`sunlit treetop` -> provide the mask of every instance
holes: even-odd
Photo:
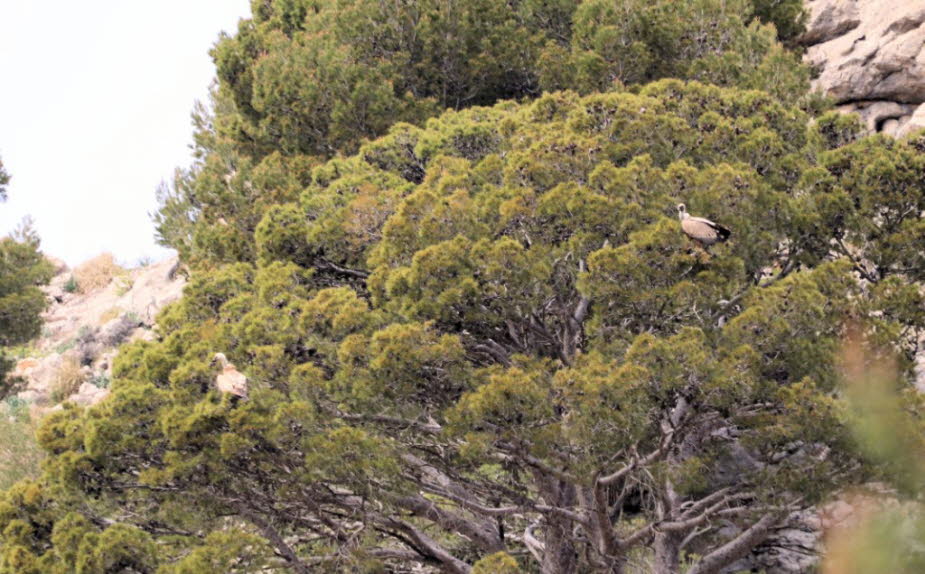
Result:
[[[241,21],[237,33],[222,38],[212,51],[218,79],[210,110],[200,105],[195,114],[197,164],[160,190],[160,208],[155,218],[161,243],[176,249],[191,268],[256,259],[252,233],[270,206],[292,201],[310,181],[310,169],[333,157],[354,154],[364,142],[386,134],[398,122],[419,126],[447,109],[460,110],[507,100],[528,100],[553,90],[572,90],[582,94],[633,89],[660,78],[671,77],[765,91],[782,102],[810,108],[808,69],[778,42],[772,22],[779,29],[800,30],[800,13],[793,1],[768,3],[762,0],[626,1],[523,0],[500,3],[493,0],[396,2],[327,0],[254,1],[252,18]]]

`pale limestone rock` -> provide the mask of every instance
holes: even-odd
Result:
[[[80,336],[92,331],[100,346],[91,357],[93,369],[85,368],[87,378],[109,376],[113,359],[117,352],[116,343],[127,340],[150,340],[156,337],[152,328],[156,313],[165,305],[179,298],[185,285],[184,277],[167,273],[176,265],[176,257],[144,267],[130,270],[123,278],[97,290],[86,293],[67,293],[63,288],[70,278],[70,272],[63,263],[54,262],[58,273],[44,290],[51,298],[50,305],[44,316],[45,324],[42,337],[36,341],[37,355],[20,362],[19,374],[26,380],[25,388],[18,396],[30,403],[30,412],[37,418],[52,410],[49,400],[51,385],[64,359],[63,354],[76,354]],[[85,406],[97,403],[109,393],[108,389],[101,389],[90,383],[85,383],[70,399]]]
[[[857,27],[860,23],[858,4],[858,0],[829,1],[817,0],[809,0],[807,4],[810,11],[810,19],[807,26],[807,30],[800,39],[801,43],[808,45],[821,44],[843,35]]]
[[[906,122],[917,106],[913,104],[901,104],[896,102],[880,100],[882,101],[871,101],[855,102],[839,106],[839,110],[845,113],[857,113],[865,123],[868,130],[872,132],[879,131],[884,131],[888,122],[895,120],[893,125],[897,128]]]
[[[91,406],[96,404],[103,400],[109,393],[109,389],[105,388],[100,388],[89,382],[85,382],[79,387],[78,392],[71,396],[69,400],[79,405],[86,406]]]
[[[883,131],[900,137],[925,122],[925,118],[919,118],[912,124],[913,113],[925,100],[925,0],[807,0],[806,5],[810,13],[808,28],[800,41],[808,47],[805,59],[820,72],[814,83],[815,87],[835,98],[841,110],[860,112],[870,131]]]
[[[26,358],[17,362],[11,374],[14,377],[28,377],[40,364],[38,360],[34,358]]]
[[[924,104],[917,107],[914,113],[909,118],[909,119],[900,126],[895,137],[902,137],[920,130],[925,129],[925,104]]]

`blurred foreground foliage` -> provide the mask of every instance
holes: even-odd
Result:
[[[917,391],[906,387],[889,351],[869,347],[860,333],[853,333],[843,350],[847,396],[852,414],[852,428],[865,454],[872,463],[881,487],[879,492],[861,492],[855,498],[854,515],[849,524],[830,530],[826,543],[828,549],[822,568],[823,574],[859,574],[865,572],[887,572],[909,574],[925,571],[925,510],[922,499],[925,488],[925,435],[921,413],[922,398]]]

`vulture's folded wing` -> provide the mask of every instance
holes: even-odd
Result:
[[[730,230],[709,220],[697,217],[688,217],[682,221],[682,229],[691,238],[704,243],[713,243],[727,240],[731,234]]]

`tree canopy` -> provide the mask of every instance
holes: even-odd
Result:
[[[664,79],[635,90],[598,94],[550,93],[529,104],[506,103],[446,113],[421,127],[401,122],[354,154],[316,166],[298,200],[270,205],[252,237],[255,261],[231,263],[194,275],[183,299],[160,315],[160,340],[131,344],[118,356],[111,397],[93,409],[68,408],[49,417],[39,437],[51,456],[43,481],[14,488],[0,508],[3,542],[0,572],[108,572],[106,564],[129,564],[137,571],[190,572],[203,568],[245,572],[276,565],[295,571],[377,571],[418,562],[447,572],[544,571],[629,571],[643,564],[657,572],[717,572],[755,547],[776,524],[866,472],[836,393],[839,343],[849,322],[860,325],[871,340],[903,350],[907,374],[923,322],[921,236],[925,147],[920,139],[858,138],[859,125],[833,113],[817,117],[764,92]],[[733,239],[706,252],[683,237],[672,214],[678,201],[733,228]],[[209,359],[222,350],[250,379],[250,399],[241,403],[217,394]],[[720,520],[736,528],[710,528]]]
[[[162,190],[159,231],[193,271],[183,298],[160,314],[158,339],[130,344],[116,358],[111,397],[89,410],[70,405],[48,417],[38,437],[49,455],[41,480],[19,483],[0,499],[0,574],[142,572],[388,572],[420,567],[449,573],[720,572],[760,544],[774,528],[848,483],[893,472],[867,461],[841,393],[839,345],[850,327],[872,345],[900,354],[896,386],[909,387],[917,338],[924,330],[925,134],[898,141],[882,136],[862,137],[858,119],[825,111],[806,91],[807,72],[761,20],[773,21],[787,39],[798,33],[800,13],[791,2],[413,2],[275,0],[253,3],[254,16],[214,48],[219,80],[213,110],[196,112],[198,163]],[[685,238],[673,213],[679,203],[732,229],[731,241],[706,250]],[[220,395],[210,359],[221,351],[249,378],[246,401]]]
[[[200,106],[195,114],[198,163],[160,190],[161,207],[156,217],[161,242],[178,250],[189,266],[254,260],[253,231],[270,205],[293,201],[309,182],[311,169],[335,156],[354,154],[365,140],[384,135],[394,123],[421,124],[446,110],[536,97],[544,91],[570,89],[584,94],[636,86],[664,77],[694,79],[720,85],[762,89],[791,104],[805,98],[810,74],[795,55],[782,48],[771,25],[799,31],[801,12],[793,4],[752,0],[620,0],[521,0],[500,3],[492,0],[393,2],[362,0],[276,0],[253,2],[253,18],[241,21],[236,35],[222,37],[213,50],[218,79],[211,110]]]

